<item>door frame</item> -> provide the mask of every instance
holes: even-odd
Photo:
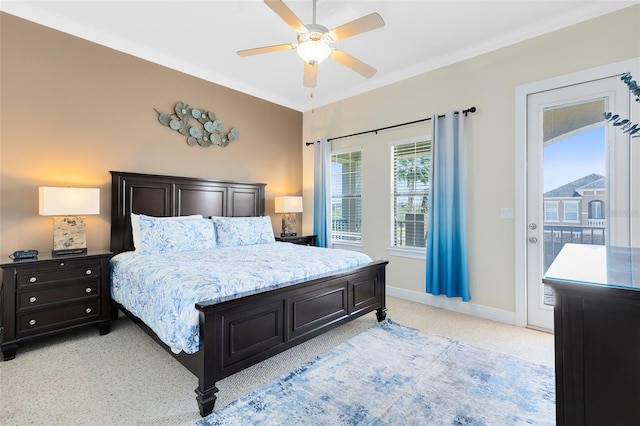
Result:
[[[515,89],[515,180],[514,208],[515,244],[515,313],[516,326],[527,327],[527,252],[528,248],[527,239],[527,144],[527,101],[528,95],[558,88],[622,74],[630,71],[635,78],[640,70],[640,57],[602,66],[559,76],[518,86]],[[634,118],[635,122],[639,118]],[[624,84],[621,80],[620,84]]]

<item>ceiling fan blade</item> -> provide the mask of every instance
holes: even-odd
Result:
[[[384,26],[385,23],[381,16],[377,13],[372,13],[370,14],[337,27],[329,31],[330,36],[336,41],[340,40],[362,33],[376,29]]]
[[[296,48],[296,45],[290,43],[288,44],[283,44],[267,46],[237,51],[237,54],[242,57],[272,52],[288,50],[292,50]]]
[[[318,65],[312,65],[304,61],[304,66],[303,87],[316,87]]]
[[[264,0],[264,3],[283,19],[296,33],[304,33],[308,32],[304,24],[300,20],[286,5],[283,1],[279,0]]]
[[[357,59],[350,55],[338,50],[334,50],[329,57],[337,62],[349,68],[367,78],[372,77],[377,71],[376,69],[365,63]]]

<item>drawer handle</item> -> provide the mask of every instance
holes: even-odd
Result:
[[[86,293],[91,293],[92,289],[89,287],[88,286],[85,290]]]
[[[90,275],[92,274],[92,270],[90,269],[88,269],[85,271],[86,275]]]
[[[62,262],[60,263],[60,267],[63,267],[65,264],[66,263]]]
[[[90,308],[86,308],[86,313],[88,314],[92,312],[92,309]]]
[[[37,280],[38,279],[34,276],[30,277],[29,281],[32,283],[36,282]]]
[[[30,323],[28,324],[32,326],[36,324],[36,320],[34,319],[32,319],[28,322]]]
[[[35,296],[31,296],[33,297],[30,297],[29,302],[33,303],[36,302],[37,298]]]

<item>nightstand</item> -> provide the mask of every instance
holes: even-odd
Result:
[[[285,242],[289,242],[294,244],[312,246],[316,246],[316,235],[310,235],[306,236],[296,236],[284,237],[276,236],[275,239],[276,241]]]
[[[54,257],[49,253],[42,254],[37,258],[1,263],[2,285],[0,292],[0,347],[5,361],[15,358],[18,345],[26,341],[88,325],[98,325],[100,335],[108,334],[110,326],[110,268],[109,261],[113,254],[108,251],[90,251],[86,254]]]

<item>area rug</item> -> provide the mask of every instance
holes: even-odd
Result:
[[[555,425],[555,389],[553,369],[442,337],[428,335],[386,319],[289,373],[196,422],[197,426],[222,425],[493,425]]]

